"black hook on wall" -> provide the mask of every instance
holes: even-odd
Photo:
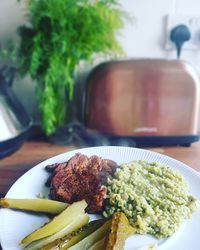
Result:
[[[182,24],[176,26],[171,30],[170,35],[170,40],[175,43],[177,52],[177,58],[180,58],[181,51],[182,47],[185,42],[190,40],[191,36],[191,33],[189,29],[186,25]]]

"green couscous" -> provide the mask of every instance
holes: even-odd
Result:
[[[189,195],[187,184],[182,175],[168,167],[158,163],[149,163],[145,161],[134,161],[127,164],[124,164],[119,167],[115,173],[114,177],[108,179],[107,185],[108,191],[108,197],[103,215],[108,217],[117,211],[123,211],[129,219],[130,223],[136,230],[140,234],[149,234],[153,235],[157,238],[167,237],[176,232],[183,220],[190,218],[197,207],[198,202],[193,196]]]

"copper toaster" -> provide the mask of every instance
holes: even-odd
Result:
[[[176,144],[189,144],[194,141],[198,140],[198,122],[199,100],[199,81],[198,76],[194,68],[188,63],[178,60],[144,59],[136,59],[134,60],[114,61],[103,63],[99,65],[91,71],[86,83],[86,90],[84,110],[84,123],[86,127],[104,134],[115,136],[133,137],[135,139],[147,141],[148,138],[153,138],[161,141],[164,139],[171,139],[175,140]]]

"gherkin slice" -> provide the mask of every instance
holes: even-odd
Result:
[[[75,202],[69,206],[63,211],[58,215],[56,216],[51,220],[50,221],[28,235],[23,239],[22,238],[21,244],[27,244],[33,241],[38,240],[42,238],[47,237],[56,233],[63,229],[65,227],[71,227],[76,220],[77,219],[77,215],[81,214],[85,214],[85,209],[87,206],[87,204],[84,199],[83,201]],[[71,232],[77,229],[77,228],[71,231]]]
[[[72,232],[83,226],[87,224],[89,220],[89,216],[86,214],[79,214],[78,216],[77,214],[76,220],[70,225],[68,225],[61,230],[54,234],[47,237],[41,238],[43,239],[36,240],[32,242],[24,248],[27,250],[47,249],[60,249],[55,246],[57,245],[52,246],[51,243],[52,242],[58,241],[58,239],[62,238],[67,235],[71,234],[71,232]],[[48,244],[51,246],[47,248],[45,246]]]
[[[104,237],[98,241],[93,244],[88,250],[102,250],[106,248],[106,244],[107,238],[106,236]]]
[[[34,199],[25,199],[7,198],[1,198],[0,201],[0,206],[4,208],[8,208],[20,210],[24,210],[32,212],[38,212],[50,214],[58,214],[64,210],[69,204],[62,202],[52,200],[48,199],[38,199],[40,198]]]
[[[105,237],[109,233],[111,225],[111,219],[107,221],[103,224],[103,225],[93,232],[86,237],[84,238],[76,244],[66,249],[71,250],[87,250],[91,247],[98,241]]]
[[[129,222],[125,214],[121,212],[117,212],[113,214],[110,232],[108,236],[107,244],[105,249],[108,250],[120,250],[124,249],[125,241],[128,237],[136,231],[132,226],[130,226]]]
[[[70,247],[74,245],[93,232],[99,228],[104,222],[105,224],[105,219],[99,219],[101,220],[97,220],[89,222],[89,223],[76,231],[75,231],[70,234],[69,234],[62,238],[60,238],[48,244],[41,248],[41,250],[53,250],[57,249],[62,250],[68,249]]]

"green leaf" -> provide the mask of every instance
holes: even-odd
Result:
[[[116,33],[123,28],[126,16],[117,0],[30,0],[26,2],[27,6],[26,13],[28,25],[19,27],[18,32],[20,40],[19,44],[13,44],[17,53],[13,53],[15,61],[21,75],[29,74],[36,84],[36,89],[42,121],[42,127],[47,135],[52,134],[58,126],[63,126],[69,117],[71,104],[74,96],[74,82],[73,78],[75,69],[81,60],[90,61],[94,57],[92,56],[104,53],[106,55],[122,55],[123,51],[116,37]],[[5,55],[5,51],[0,49],[0,54]],[[23,1],[18,0],[19,3]],[[9,52],[9,46],[7,48]]]

